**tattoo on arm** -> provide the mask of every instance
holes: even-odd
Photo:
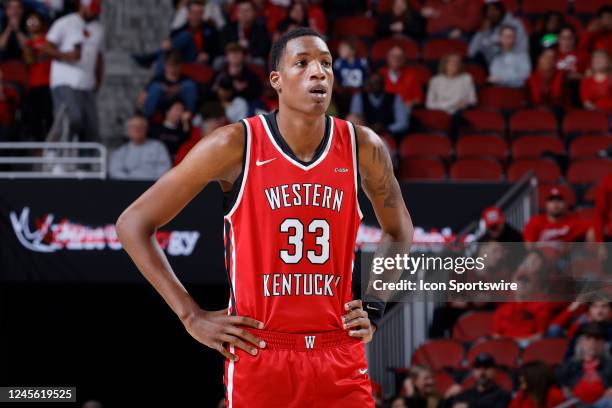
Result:
[[[382,174],[374,182],[374,195],[384,197],[384,208],[396,208],[401,204],[402,197],[400,188],[394,176],[392,164],[388,153],[386,149],[383,145],[373,147],[371,159],[374,164],[383,168]]]

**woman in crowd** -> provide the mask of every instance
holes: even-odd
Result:
[[[426,105],[427,109],[432,109],[443,110],[451,114],[475,104],[477,102],[475,88],[471,75],[463,71],[462,57],[458,54],[449,54],[442,58],[439,65],[439,74],[433,77],[430,81],[426,101]]]
[[[560,388],[556,385],[554,374],[550,368],[546,363],[539,361],[533,361],[523,365],[519,372],[519,388],[510,405],[509,408],[552,408],[564,402],[566,398]]]
[[[581,98],[584,108],[589,109],[595,109],[612,112],[612,68],[609,55],[605,50],[597,50],[592,53],[590,72],[581,82],[580,93]]]

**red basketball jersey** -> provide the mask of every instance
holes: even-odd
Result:
[[[342,329],[343,305],[352,299],[352,280],[355,240],[362,215],[357,202],[357,149],[354,126],[348,122],[327,116],[324,137],[312,160],[307,163],[299,160],[284,141],[277,127],[275,113],[243,119],[246,132],[244,166],[235,200],[225,217],[226,262],[231,283],[230,311],[234,314],[251,317],[263,322],[265,330],[291,333],[316,332]]]

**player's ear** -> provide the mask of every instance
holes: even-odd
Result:
[[[269,76],[269,80],[272,87],[279,93],[281,92],[281,81],[280,76],[278,71],[271,71]]]

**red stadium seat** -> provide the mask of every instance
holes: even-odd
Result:
[[[461,137],[457,142],[455,149],[458,158],[481,157],[491,157],[501,161],[505,160],[507,156],[508,148],[505,140],[497,136],[485,135],[466,135]]]
[[[452,145],[449,139],[443,136],[436,134],[413,134],[406,137],[400,143],[400,157],[421,156],[436,156],[447,159],[452,155]]]
[[[453,378],[449,373],[444,370],[439,370],[434,372],[433,376],[436,384],[435,389],[443,396],[448,390],[455,382]]]
[[[538,181],[545,183],[556,183],[561,176],[561,171],[556,162],[548,159],[520,159],[512,162],[507,172],[507,177],[509,181],[514,182],[518,181],[521,177],[529,171],[533,172]]]
[[[503,117],[499,112],[490,110],[473,109],[463,112],[462,116],[471,131],[488,132],[496,132],[503,136],[505,133],[505,122]]]
[[[477,355],[481,353],[488,353],[494,358],[497,365],[509,368],[516,368],[518,358],[520,354],[520,348],[513,339],[489,339],[480,341],[474,344],[470,349],[467,356],[468,363],[471,367]]]
[[[450,175],[452,180],[477,181],[500,181],[503,177],[503,169],[499,162],[493,159],[483,158],[468,158],[464,159],[460,159],[451,164]]]
[[[541,109],[524,109],[518,111],[513,114],[510,120],[510,134],[514,136],[514,135],[522,133],[542,133],[544,132],[557,134],[558,130],[557,121],[553,113],[547,110]]]
[[[542,361],[550,365],[557,365],[562,362],[569,343],[568,339],[564,338],[545,338],[540,340],[539,340],[532,343],[523,351],[522,358],[523,363],[526,363],[537,360]]]
[[[538,186],[538,201],[539,209],[544,209],[546,202],[546,196],[551,187],[556,187],[562,190],[567,198],[567,203],[569,207],[573,207],[576,202],[576,197],[574,191],[569,185],[555,183],[551,184],[541,183]]]
[[[352,36],[370,38],[374,37],[376,30],[376,20],[372,18],[363,16],[349,16],[345,17],[341,17],[335,20],[333,27],[333,37],[350,37]]]
[[[524,90],[519,88],[495,87],[484,87],[479,93],[479,106],[488,108],[501,109],[521,109],[525,104],[526,100]]]
[[[29,83],[29,77],[28,70],[26,64],[20,61],[15,60],[13,61],[2,62],[0,65],[0,71],[2,71],[2,78],[4,81],[11,82],[15,83],[23,87],[27,87]]]
[[[446,368],[450,368],[457,369],[461,368],[465,353],[463,346],[457,341],[445,339],[437,339],[435,340],[430,340],[424,343],[416,349],[412,356],[412,364],[426,366],[433,370],[440,370]]]
[[[514,387],[513,383],[512,378],[506,371],[497,369],[495,375],[495,383],[508,392],[512,392]],[[473,376],[469,374],[464,380],[461,385],[464,390],[475,387],[475,380]]]
[[[610,4],[609,0],[579,0],[574,2],[574,10],[576,14],[593,14],[597,12],[599,8],[605,5],[609,5]]]
[[[465,72],[469,73],[472,77],[473,81],[476,86],[484,86],[487,81],[487,74],[486,70],[477,64],[465,64],[464,68]]]
[[[451,116],[447,112],[439,110],[418,109],[414,111],[411,116],[411,120],[415,120],[420,129],[426,131],[436,131],[449,132],[451,128]]]
[[[423,48],[423,59],[426,61],[433,61],[438,60],[448,54],[457,53],[464,57],[467,53],[468,45],[464,41],[452,39],[433,39],[428,41]]]
[[[458,341],[465,342],[472,342],[482,337],[491,336],[493,329],[493,312],[487,312],[477,311],[462,315],[457,321],[453,327],[452,338]]]
[[[181,64],[181,70],[182,74],[188,77],[197,83],[201,84],[205,84],[210,82],[214,75],[214,70],[209,66],[197,63],[192,63],[190,64]]]
[[[247,68],[257,75],[260,80],[265,83],[268,77],[267,72],[260,64],[250,63]]]
[[[572,133],[606,133],[609,129],[609,122],[607,114],[599,111],[579,110],[573,110],[566,114],[563,121],[563,132],[566,136]]]
[[[575,29],[577,33],[581,33],[584,29],[584,26],[581,20],[575,16],[567,14],[563,17],[565,18],[565,22],[570,25]]]
[[[584,201],[588,203],[593,203],[595,202],[598,186],[599,185],[592,185],[592,186],[588,188],[584,195],[583,200]]]
[[[607,149],[612,146],[612,135],[606,134],[604,135],[586,135],[575,138],[570,145],[569,155],[572,160],[580,158],[592,158],[597,157],[599,151]]]
[[[540,135],[536,136],[524,136],[513,141],[512,144],[512,153],[513,159],[535,159],[540,158],[543,153],[547,151],[559,154],[561,154],[565,151],[563,143],[557,137],[543,136]]]
[[[441,159],[428,157],[411,157],[411,158],[400,160],[399,177],[403,180],[442,180],[446,179],[446,172],[444,164]]]
[[[373,61],[381,61],[385,60],[388,52],[392,47],[397,46],[402,47],[408,60],[415,60],[419,58],[419,46],[415,41],[406,37],[389,37],[376,41],[371,50],[370,56]]]
[[[515,14],[518,12],[519,8],[518,0],[501,0],[501,3],[503,3],[506,9],[507,10]]]
[[[568,0],[528,0],[523,2],[522,10],[524,14],[545,14],[552,11],[561,13],[566,14],[568,7]]]
[[[422,87],[426,87],[428,84],[432,76],[430,69],[424,64],[412,64],[407,67],[408,71],[410,71],[412,75],[417,76],[418,80]]]
[[[567,171],[567,181],[573,184],[591,184],[597,182],[606,175],[612,172],[612,160],[604,159],[583,159],[571,162],[571,163]]]

